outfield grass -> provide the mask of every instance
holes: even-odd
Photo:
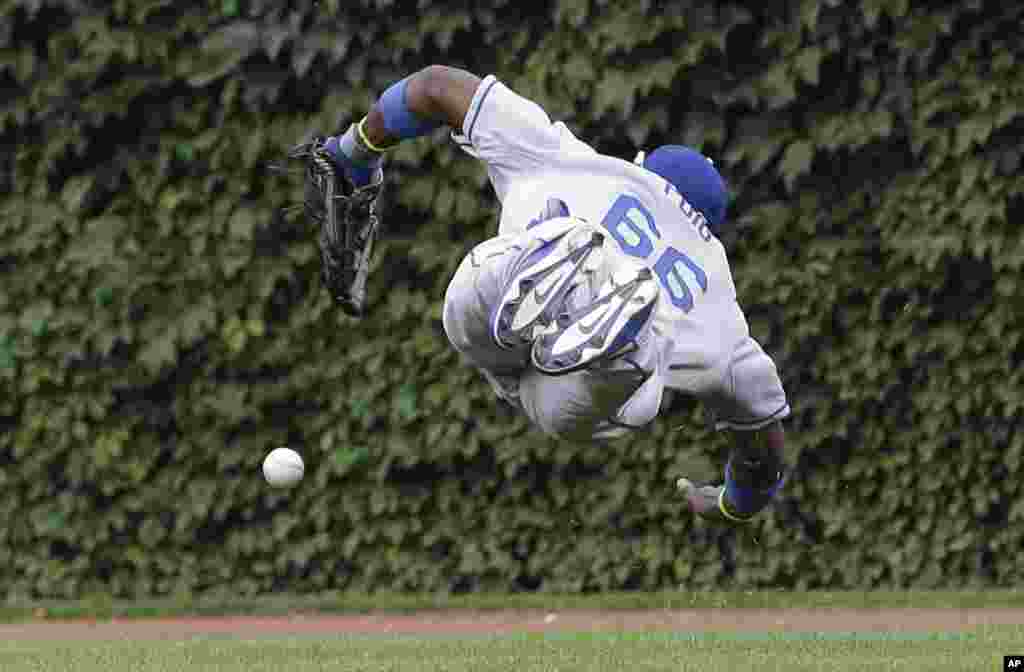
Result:
[[[361,672],[560,672],[747,671],[904,670],[908,672],[944,672],[1001,670],[1002,655],[1022,648],[1024,626],[984,628],[965,634],[804,633],[750,634],[672,634],[666,633],[428,637],[373,636],[301,637],[249,640],[204,638],[181,641],[120,642],[0,642],[0,668],[6,672],[121,672],[194,672],[201,669],[222,672],[309,672],[357,670]]]
[[[0,605],[0,621],[13,622],[45,618],[144,618],[181,616],[258,615],[274,616],[297,612],[333,614],[376,611],[405,612],[444,609],[498,610],[503,609],[534,609],[538,610],[599,609],[802,608],[1024,608],[1024,590],[987,590],[983,591],[820,591],[798,592],[779,591],[693,592],[688,591],[605,593],[590,595],[545,593],[445,595],[417,594],[326,594],[314,596],[279,595],[255,599],[225,598],[190,598],[120,602],[99,598],[68,602],[10,602]]]

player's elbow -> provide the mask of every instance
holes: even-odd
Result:
[[[434,64],[428,66],[417,72],[415,76],[419,85],[418,88],[422,96],[434,107],[438,107],[444,98],[450,73],[448,71],[452,69],[448,66]]]
[[[407,104],[411,110],[427,118],[443,121],[454,127],[460,126],[480,80],[477,76],[467,71],[445,65],[435,64],[423,68],[414,75],[406,90]]]

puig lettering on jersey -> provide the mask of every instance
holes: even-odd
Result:
[[[689,202],[685,200],[673,184],[666,182],[665,191],[666,195],[671,200],[677,204],[686,219],[691,222],[705,242],[710,242],[712,235],[706,219],[702,213],[694,208]]]
[[[554,156],[546,168],[513,184],[503,199],[499,230],[502,234],[522,231],[538,220],[549,199],[558,199],[566,205],[570,214],[603,226],[619,244],[625,253],[646,262],[658,276],[669,297],[669,307],[684,314],[699,311],[701,304],[735,300],[735,292],[724,248],[710,230],[705,218],[669,183],[659,176],[630,162],[591,151],[567,152]]]

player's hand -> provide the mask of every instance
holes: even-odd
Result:
[[[317,239],[321,260],[321,276],[325,287],[334,300],[347,314],[358,317],[365,313],[369,266],[380,226],[379,200],[384,180],[382,168],[378,165],[367,184],[359,187],[355,184],[346,170],[339,170],[326,148],[330,139],[318,135],[310,141],[295,146],[289,153],[289,158],[304,163],[305,189],[303,206],[307,217],[320,233]],[[279,165],[274,167],[286,173]]]
[[[742,526],[748,524],[755,516],[745,517],[729,512],[723,497],[724,485],[698,485],[686,478],[679,478],[676,483],[677,488],[686,499],[691,510],[701,518],[717,524],[733,526]]]

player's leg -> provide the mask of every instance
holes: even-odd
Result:
[[[514,349],[499,346],[493,339],[491,326],[493,310],[506,281],[509,266],[522,254],[526,242],[515,236],[498,236],[477,245],[462,261],[446,290],[442,317],[444,329],[453,347],[473,365],[481,371],[499,397],[518,405],[518,379],[529,363],[529,345]]]
[[[547,374],[560,375],[587,367],[593,362],[614,358],[636,348],[636,342],[651,325],[660,290],[651,270],[639,261],[624,254],[601,227],[570,217],[557,217],[540,224],[526,233],[532,239],[524,247],[523,255],[513,264],[493,316],[493,338],[500,345],[514,350],[531,343],[533,367]]]
[[[601,441],[615,439],[647,426],[658,415],[665,385],[660,369],[656,347],[649,343],[638,350],[613,360],[594,363],[586,368],[558,376],[546,375],[532,368],[524,373],[519,386],[521,406],[533,423],[548,435],[573,442]]]
[[[627,432],[626,424],[644,425],[657,414],[657,403],[645,405],[638,420],[621,419],[619,411],[642,386],[655,391],[654,400],[660,402],[661,379],[649,382],[658,368],[661,346],[650,327],[659,292],[647,268],[623,254],[597,227],[570,217],[554,217],[520,234],[496,237],[477,246],[462,262],[447,290],[443,316],[445,330],[453,346],[484,373],[500,397],[518,403],[518,387],[524,380],[530,389],[530,418],[543,430],[553,435],[580,438]]]
[[[579,220],[568,217],[558,217],[540,223],[526,232],[495,237],[476,246],[461,263],[446,292],[443,316],[444,328],[453,346],[476,366],[502,379],[517,376],[529,365],[531,348],[536,334],[549,327],[594,250],[603,241],[595,240],[593,227],[582,227]]]
[[[558,317],[535,342],[531,352],[532,367],[524,374],[519,386],[522,408],[535,424],[548,434],[572,441],[612,439],[648,425],[658,414],[665,384],[662,373],[667,343],[654,329],[652,322],[659,295],[657,286],[641,264],[621,252],[614,242],[609,242],[594,259],[596,266],[569,294],[558,313]]]

